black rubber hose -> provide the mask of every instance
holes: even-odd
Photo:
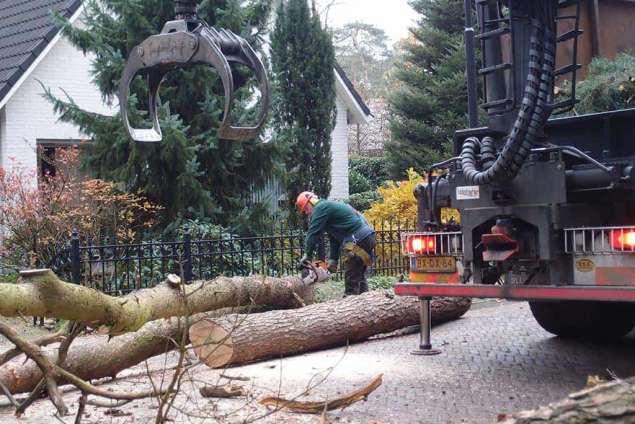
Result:
[[[469,183],[479,185],[497,181],[509,180],[515,177],[526,160],[533,145],[542,135],[544,125],[551,112],[550,103],[553,86],[553,74],[555,66],[555,39],[553,30],[549,26],[551,19],[546,17],[544,26],[540,21],[532,19],[532,27],[529,67],[523,102],[516,121],[500,156],[493,161],[495,154],[494,141],[488,137],[484,138],[482,142],[473,136],[465,141],[461,154],[461,164],[466,179]],[[482,171],[477,170],[477,154],[481,153]]]
[[[480,141],[481,163],[482,169],[487,169],[491,167],[497,158],[497,153],[494,139],[490,137],[485,137]]]
[[[517,175],[520,169],[526,160],[532,148],[539,139],[543,135],[544,127],[551,113],[551,98],[553,90],[555,63],[555,39],[553,30],[546,25],[543,37],[545,44],[543,55],[543,63],[540,82],[538,97],[525,139],[515,155],[515,159],[512,165],[513,176]]]
[[[469,138],[465,141],[461,154],[461,165],[466,179],[469,183],[479,185],[509,178],[511,165],[513,157],[523,140],[530,121],[538,94],[539,82],[541,67],[542,52],[540,48],[539,29],[539,23],[532,20],[531,45],[529,53],[530,57],[527,79],[523,100],[518,116],[511,131],[502,153],[490,167],[482,171],[477,169],[477,155],[480,151],[480,141],[475,138]]]

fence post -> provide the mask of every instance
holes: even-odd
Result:
[[[184,248],[183,252],[184,258],[183,270],[184,274],[184,278],[186,283],[191,281],[193,276],[192,275],[192,263],[191,240],[191,234],[188,228],[184,235]]]
[[[77,284],[81,284],[81,268],[80,243],[79,236],[77,230],[73,230],[71,240],[71,278],[73,283]]]

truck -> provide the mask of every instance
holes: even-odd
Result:
[[[409,279],[394,286],[397,295],[418,297],[421,301],[421,336],[418,354],[437,354],[430,342],[430,300],[437,296],[509,299],[528,302],[534,318],[545,330],[558,336],[591,339],[618,339],[635,328],[635,109],[576,116],[558,117],[576,105],[575,88],[581,66],[577,61],[581,33],[581,0],[465,0],[468,103],[469,128],[456,130],[453,139],[454,156],[427,169],[427,180],[414,190],[418,205],[417,232],[402,235],[402,246],[410,265]],[[553,93],[557,82],[564,79],[570,80],[571,94],[566,99]],[[441,208],[457,209],[461,223],[441,221]],[[482,78],[482,103],[485,119],[479,120],[477,104],[478,78]],[[473,27],[472,14],[478,19],[478,34]],[[477,43],[480,51],[480,66],[476,61]]]

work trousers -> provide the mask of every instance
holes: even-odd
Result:
[[[344,258],[345,293],[345,295],[357,295],[368,291],[368,285],[366,273],[367,271],[367,266],[359,256],[355,255],[352,255]],[[361,247],[372,259],[374,256],[374,251],[376,244],[375,235],[374,233],[360,241],[357,242],[357,246]]]

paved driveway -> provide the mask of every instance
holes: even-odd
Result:
[[[408,353],[417,346],[417,335],[383,338],[345,348],[335,349],[279,360],[274,360],[226,370],[226,374],[250,377],[249,387],[256,399],[265,394],[280,393],[291,396],[303,391],[311,376],[334,367],[327,380],[312,391],[311,398],[327,395],[332,398],[366,383],[376,374],[384,373],[384,383],[366,402],[358,403],[344,411],[329,414],[329,422],[429,423],[494,422],[498,414],[536,407],[562,398],[571,392],[583,388],[588,375],[606,375],[608,370],[622,377],[635,375],[635,337],[614,345],[591,344],[558,339],[544,331],[534,322],[526,303],[488,302],[471,311],[462,319],[433,328],[433,343],[444,351],[442,355],[431,357],[413,356]],[[196,390],[186,389],[176,403],[184,411],[196,412],[199,417],[175,416],[175,422],[214,422],[201,418],[203,412],[220,414],[235,408],[241,409],[241,416],[263,412],[252,402],[243,407],[244,401],[224,401],[217,405],[201,399]],[[150,400],[120,408],[123,412],[132,414],[118,419],[104,415],[104,410],[88,407],[89,416],[84,422],[148,422],[155,411]],[[41,422],[46,417],[50,423],[51,406],[49,402],[39,401],[19,422]],[[265,422],[314,422],[316,418],[287,414],[266,417]],[[141,389],[147,379],[130,377],[111,384],[117,389]],[[196,379],[215,383],[221,371],[197,368]],[[0,410],[0,422],[11,422],[10,409]],[[77,392],[66,395],[69,404],[76,404]]]

